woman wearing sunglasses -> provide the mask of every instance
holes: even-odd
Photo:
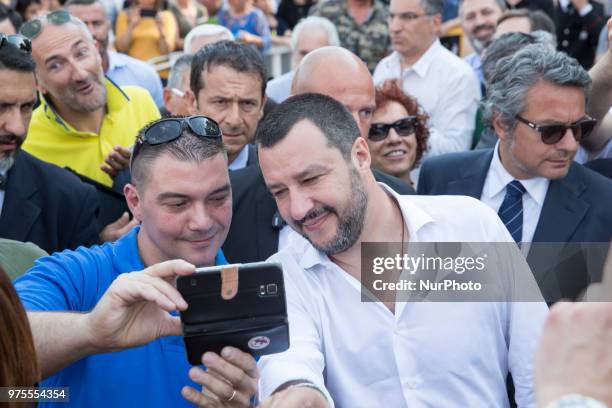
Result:
[[[372,158],[372,165],[386,173],[400,178],[410,185],[414,184],[410,176],[410,171],[418,165],[423,154],[427,148],[427,142],[429,131],[426,124],[427,116],[420,110],[416,99],[404,93],[395,80],[387,80],[376,89],[376,109],[373,115],[372,123],[368,136],[368,143]]]

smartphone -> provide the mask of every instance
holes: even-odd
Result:
[[[155,9],[141,9],[140,12],[140,16],[143,17],[156,17],[157,14],[157,10]]]
[[[203,354],[209,350],[218,353],[226,346],[233,346],[256,357],[286,351],[289,347],[289,330],[282,267],[277,263],[258,262],[254,263],[198,268],[193,275],[178,277],[177,288],[187,303],[188,309],[180,313],[188,362],[193,365],[199,365]],[[221,295],[221,269],[235,266],[238,270],[238,293],[231,299],[225,300]]]

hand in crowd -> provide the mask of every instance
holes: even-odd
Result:
[[[612,407],[612,354],[609,349],[612,342],[612,303],[573,303],[559,302],[552,307],[546,324],[535,361],[535,384],[538,406],[543,407],[565,395],[577,393],[597,400]]]
[[[124,212],[116,221],[106,226],[100,233],[100,240],[103,242],[113,242],[117,240],[131,230],[134,226],[139,224],[138,220],[134,218],[130,220],[128,212]]]
[[[284,408],[288,407],[297,408],[305,407],[312,408],[328,408],[329,406],[324,396],[318,391],[314,389],[306,387],[297,387],[293,388],[288,388],[272,395],[260,404],[257,408]]]
[[[178,336],[183,334],[179,316],[171,316],[169,312],[187,309],[187,304],[174,285],[175,277],[189,275],[195,272],[195,266],[182,260],[171,260],[151,266],[140,272],[125,273],[116,278],[92,311],[87,314],[85,327],[92,345],[99,350],[110,351],[116,351],[145,344],[164,336]]]
[[[163,20],[159,12],[157,14],[155,17],[155,22],[157,27],[159,31],[163,36]]]
[[[258,43],[260,39],[259,37],[244,30],[239,30],[237,38],[237,41],[247,44],[256,44]]]
[[[136,6],[134,6],[130,9],[129,14],[129,26],[133,28],[133,27],[137,25],[141,18],[140,11],[140,7]]]
[[[118,145],[117,144],[104,160],[104,164],[99,167],[113,179],[121,170],[128,168],[131,156],[131,150]]]
[[[197,405],[205,407],[219,407],[234,408],[251,406],[251,398],[256,394],[259,376],[259,372],[254,358],[250,355],[232,347],[225,347],[222,351],[220,356],[212,352],[205,353],[202,358],[202,362],[207,368],[207,372],[198,367],[193,367],[189,373],[189,377],[195,382],[203,386],[202,393],[188,386],[183,388],[182,394],[185,399]]]

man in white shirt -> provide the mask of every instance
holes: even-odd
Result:
[[[481,96],[479,82],[470,66],[442,46],[437,35],[441,22],[443,7],[443,0],[392,0],[390,4],[390,14],[389,25],[391,41],[394,52],[379,63],[374,72],[374,80],[377,85],[390,78],[397,78],[401,80],[405,92],[416,97],[419,103],[430,117],[430,148],[428,155],[433,156],[445,153],[463,151],[471,148],[478,104]]]
[[[586,113],[586,96],[591,83],[588,73],[573,59],[542,44],[531,44],[516,53],[499,60],[490,76],[487,99],[485,103],[484,120],[493,127],[499,139],[494,149],[485,149],[431,158],[422,165],[418,188],[419,194],[461,194],[478,198],[497,212],[517,243],[573,243],[572,252],[582,243],[608,243],[612,237],[612,182],[574,162],[574,158],[581,139],[587,138],[595,123]],[[539,244],[529,250],[528,261],[547,301],[551,303],[563,298],[575,298],[589,283],[600,280],[602,261],[590,268],[585,267],[596,259],[591,255],[577,253],[578,258],[571,262],[565,245],[550,246]]]
[[[543,302],[442,302],[397,302],[394,292],[377,293],[376,301],[362,302],[361,243],[384,242],[410,243],[443,241],[508,242],[511,238],[492,210],[470,198],[400,196],[383,184],[376,183],[370,168],[370,155],[367,145],[349,111],[335,99],[318,94],[302,94],[288,99],[260,123],[256,137],[262,173],[283,218],[293,229],[287,246],[269,260],[283,264],[290,326],[290,350],[263,358],[259,361],[261,407],[314,406],[363,407],[448,406],[488,406],[507,407],[506,376],[511,371],[516,385],[516,400],[520,406],[534,406],[531,363],[539,331],[548,311]],[[536,292],[532,300],[539,299],[539,291],[528,272],[521,282]],[[400,274],[391,272],[392,283]]]

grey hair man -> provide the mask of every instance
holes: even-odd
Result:
[[[100,54],[103,70],[108,77],[120,86],[131,85],[141,86],[149,91],[157,106],[162,106],[162,84],[159,76],[151,65],[122,53],[109,50],[109,33],[113,24],[108,16],[106,7],[102,0],[68,0],[65,4],[65,8],[73,15],[83,21],[93,35],[97,49]]]
[[[609,242],[612,237],[612,209],[608,204],[612,199],[612,182],[573,161],[580,141],[588,136],[595,126],[595,121],[587,115],[586,106],[591,80],[588,74],[575,59],[540,44],[531,44],[514,54],[498,60],[489,80],[483,115],[486,123],[493,127],[499,139],[494,149],[481,150],[435,158],[423,164],[418,187],[419,192],[426,194],[464,194],[479,198],[497,212],[517,242],[561,242],[566,243]],[[575,298],[590,282],[598,279],[587,267],[585,254],[577,253],[577,261],[566,271],[563,264],[555,264],[556,260],[564,258],[565,245],[558,245],[548,252],[544,261],[536,245],[531,249],[527,259],[549,304],[563,298]]]
[[[226,27],[216,24],[203,24],[193,28],[186,36],[184,42],[184,52],[187,53],[194,54],[203,47],[211,43],[225,40],[234,41],[234,35]]]
[[[463,32],[467,37],[475,52],[465,57],[465,61],[473,68],[482,84],[483,78],[481,66],[481,58],[484,50],[492,40],[496,30],[497,21],[506,8],[505,0],[461,0],[459,7],[459,15]]]
[[[149,93],[143,88],[131,86],[120,87],[105,77],[101,63],[101,57],[95,45],[94,37],[84,23],[64,10],[58,10],[24,24],[21,28],[21,33],[32,39],[33,56],[37,63],[36,75],[42,103],[33,113],[24,149],[41,159],[65,167],[69,167],[80,174],[110,187],[116,174],[129,165],[130,147],[135,141],[138,131],[148,123],[159,118],[159,112]]]
[[[465,151],[471,147],[478,103],[481,96],[479,81],[471,67],[465,62],[442,46],[438,38],[443,12],[443,0],[391,0],[390,6],[389,31],[394,52],[379,62],[373,75],[376,86],[388,79],[400,79],[405,92],[416,97],[419,103],[430,118],[430,149],[427,155],[432,156],[450,152]]]
[[[304,56],[315,49],[327,46],[340,46],[337,29],[331,21],[323,17],[315,16],[311,16],[300,21],[295,27],[292,33],[291,40],[293,70],[283,75],[268,82],[266,92],[267,96],[276,102],[280,103],[290,96],[291,86],[294,76],[296,70]]]
[[[179,115],[184,116],[192,113],[192,106],[187,95],[190,88],[191,63],[193,59],[193,54],[184,54],[176,60],[169,73],[168,80],[163,92],[164,104],[166,112],[162,112],[164,116],[173,115]]]

